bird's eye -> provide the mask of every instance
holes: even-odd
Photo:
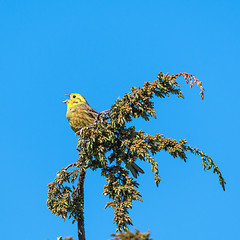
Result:
[[[73,98],[76,98],[76,95],[73,95]]]

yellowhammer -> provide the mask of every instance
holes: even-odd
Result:
[[[81,95],[76,93],[71,93],[73,94],[65,94],[71,98],[62,102],[67,104],[67,111],[66,116],[73,131],[76,132],[80,130],[81,128],[89,126],[93,124],[95,120],[98,115],[97,111],[90,107],[85,98]],[[144,172],[137,164],[133,163],[132,164],[128,166],[131,172],[135,178],[136,178],[139,173],[144,173]]]
[[[92,108],[91,108],[87,102],[84,97],[79,94],[75,93],[69,94],[71,95],[65,94],[71,98],[69,100],[65,100],[64,103],[67,103],[67,111],[66,116],[73,131],[76,132],[80,130],[80,129],[84,127],[89,126],[93,123],[98,114],[98,112]]]

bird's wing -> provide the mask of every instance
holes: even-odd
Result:
[[[97,117],[98,113],[98,112],[87,104],[84,105],[86,106],[83,106],[84,109],[89,116],[95,119]]]

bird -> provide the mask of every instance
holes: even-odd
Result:
[[[98,115],[98,112],[91,107],[90,107],[85,98],[81,95],[77,93],[74,93],[70,94],[65,94],[71,98],[62,102],[67,104],[67,111],[66,116],[72,129],[75,133],[84,127],[87,127],[93,124],[95,120]]]
[[[99,113],[88,104],[85,98],[81,95],[77,93],[72,93],[70,94],[65,94],[70,98],[62,102],[67,104],[67,111],[66,116],[69,122],[69,124],[72,129],[75,133],[79,131],[84,127],[88,127],[92,125],[99,114]],[[143,174],[144,172],[137,164],[133,162],[128,167],[132,174],[136,179],[140,172],[141,173]]]

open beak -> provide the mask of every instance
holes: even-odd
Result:
[[[68,99],[62,102],[63,103],[68,103],[66,102],[70,99]],[[70,94],[65,94],[65,95],[70,97]]]

